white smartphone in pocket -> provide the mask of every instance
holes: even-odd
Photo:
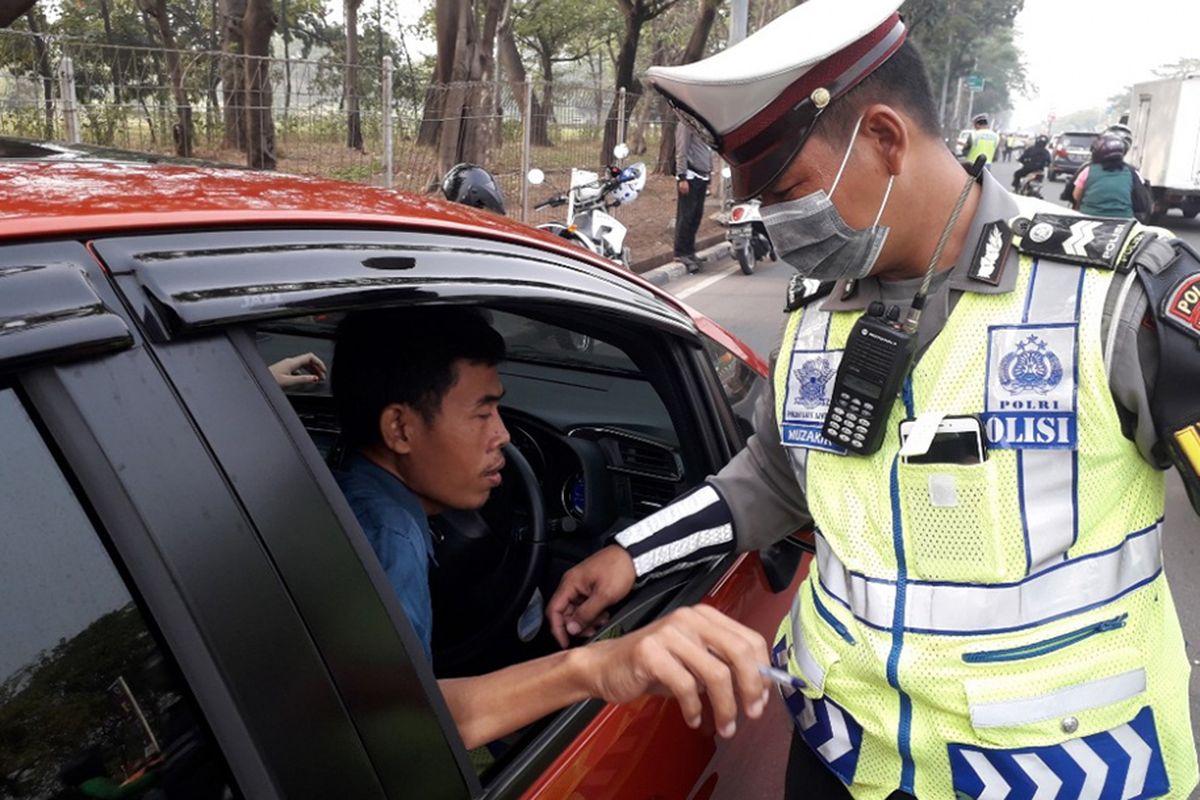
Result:
[[[925,453],[900,457],[903,464],[980,464],[986,459],[986,441],[982,424],[977,416],[947,416],[940,421],[928,449]],[[915,426],[916,420],[910,419],[900,422],[899,432],[902,446]]]

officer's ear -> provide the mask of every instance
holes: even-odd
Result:
[[[861,131],[872,143],[885,165],[889,174],[893,176],[901,175],[905,157],[911,144],[908,120],[890,106],[885,104],[871,104],[864,109]]]

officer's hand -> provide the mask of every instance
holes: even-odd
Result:
[[[302,384],[316,383],[324,380],[327,373],[327,368],[323,361],[313,353],[306,353],[301,355],[285,358],[269,366],[270,371],[274,377],[278,385],[285,388]]]
[[[679,195],[688,195],[690,188],[690,184],[685,180],[680,180],[677,184]]]
[[[686,723],[694,729],[701,725],[703,708],[701,695],[708,697],[717,731],[725,739],[735,734],[738,706],[742,707],[749,718],[759,718],[769,697],[769,683],[758,672],[759,665],[768,663],[768,646],[761,635],[707,605],[680,608],[645,628],[620,638],[596,642],[575,652],[588,657],[585,668],[590,676],[590,694],[612,703],[628,702],[646,694],[671,695],[678,701]]]
[[[607,607],[624,598],[632,588],[636,577],[632,558],[624,548],[614,544],[603,549],[567,571],[547,607],[547,616],[554,637],[563,648],[568,647],[568,636],[592,635],[598,625],[604,624],[606,617],[603,613]]]

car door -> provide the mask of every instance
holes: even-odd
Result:
[[[383,786],[322,657],[256,531],[184,407],[92,256],[78,241],[0,245],[0,452],[0,549],[0,582],[4,595],[0,621],[0,776],[7,791],[44,796],[66,791],[141,793],[154,789],[167,797],[387,796]]]
[[[661,782],[671,796],[692,786],[717,785],[715,765],[750,764],[750,753],[786,749],[786,725],[778,709],[731,746],[716,743],[712,732],[690,732],[672,703],[656,699],[619,707],[584,702],[558,715],[485,785],[477,780],[407,621],[310,437],[266,374],[242,323],[367,306],[439,302],[486,302],[568,313],[599,325],[635,326],[663,347],[664,368],[691,434],[685,445],[710,472],[734,454],[743,436],[691,321],[647,291],[597,269],[533,250],[440,235],[363,230],[243,231],[96,240],[93,244],[148,338],[148,349],[180,396],[246,510],[324,657],[387,792],[400,796],[414,786],[414,761],[445,778],[436,795],[561,797],[573,790],[585,797],[617,797],[609,765],[617,762],[629,780]],[[772,590],[755,555],[733,557],[644,589],[644,602],[631,602],[630,625],[669,606],[706,599],[771,635],[790,602],[789,592]],[[406,707],[428,710],[416,723]],[[661,770],[664,758],[678,766],[671,773]],[[346,625],[347,609],[353,609],[355,625]],[[428,753],[413,748],[433,741]]]

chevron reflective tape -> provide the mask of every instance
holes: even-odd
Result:
[[[1147,706],[1129,723],[1107,731],[1049,746],[1005,750],[980,748],[955,744],[949,746],[953,786],[959,797],[981,800],[1140,800],[1164,796],[1170,788],[1157,737],[1152,710]]]
[[[784,689],[784,700],[799,733],[813,751],[840,780],[849,787],[853,782],[862,741],[863,730],[860,724],[843,708],[827,698],[812,699],[799,692]]]

